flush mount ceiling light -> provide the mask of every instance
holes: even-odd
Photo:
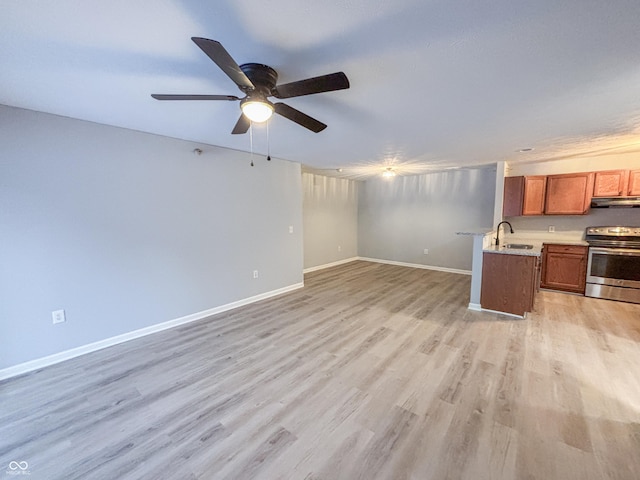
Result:
[[[394,171],[392,167],[388,167],[383,171],[382,176],[386,178],[390,178],[396,176],[396,172]]]
[[[241,110],[246,117],[253,122],[260,123],[269,119],[272,115],[274,111],[274,107],[266,100],[256,100],[248,98],[241,102]]]

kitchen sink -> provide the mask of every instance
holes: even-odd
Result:
[[[529,244],[510,244],[512,243],[504,245],[505,248],[512,249],[533,249],[533,245]]]

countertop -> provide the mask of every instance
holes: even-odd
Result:
[[[531,256],[541,256],[541,251],[542,245],[540,244],[528,243],[534,245],[532,249],[521,249],[505,248],[503,245],[499,246],[492,245],[483,249],[483,252],[489,253],[508,254],[512,255]],[[526,243],[528,242],[517,242],[520,243]]]
[[[561,239],[549,241],[550,240],[540,241],[539,239],[535,240],[529,240],[521,238],[515,239],[509,238],[504,243],[508,243],[529,244],[533,245],[533,249],[514,249],[506,248],[502,245],[498,247],[492,245],[484,248],[482,252],[505,254],[531,256],[540,256],[541,254],[543,244],[552,244],[571,245],[588,246],[588,242],[581,240],[565,240]]]
[[[460,231],[456,232],[456,235],[477,236],[483,236],[493,231],[489,228],[471,228],[473,229],[469,229],[462,231]]]
[[[588,242],[587,242],[583,240],[579,240],[575,241],[546,241],[542,243],[549,244],[555,244],[568,245],[589,246]]]

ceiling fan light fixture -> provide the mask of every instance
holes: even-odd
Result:
[[[392,167],[388,167],[383,171],[382,176],[386,178],[390,178],[396,176],[396,172],[394,171]]]
[[[259,123],[266,121],[271,117],[274,111],[274,107],[267,101],[253,100],[249,100],[241,102],[241,109],[244,115],[252,121],[252,122]]]

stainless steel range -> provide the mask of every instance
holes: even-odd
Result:
[[[609,226],[587,227],[585,238],[589,245],[589,249],[585,296],[640,303],[640,227]]]

